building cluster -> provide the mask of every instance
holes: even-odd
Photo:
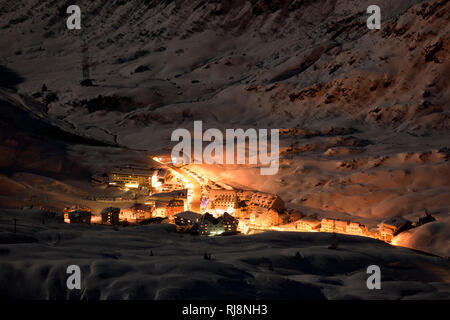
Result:
[[[319,219],[314,216],[309,216],[303,217],[293,223],[283,225],[276,227],[272,227],[272,229],[283,231],[314,232],[322,232],[337,233],[361,236],[369,237],[381,240],[387,242],[391,242],[396,235],[404,231],[415,227],[424,223],[434,221],[434,218],[427,214],[426,216],[421,218],[416,222],[412,222],[403,218],[399,217],[392,218],[384,221],[374,228],[369,229],[368,227],[361,223],[338,219],[328,218]]]
[[[265,229],[285,223],[287,216],[284,212],[284,202],[276,195],[269,193],[245,190],[234,190],[212,189],[205,195],[202,201],[201,212],[207,212],[213,216],[223,215],[226,213],[238,219],[239,221],[239,229],[243,230],[256,229]]]
[[[85,207],[73,206],[74,207],[66,208],[63,210],[64,222],[69,224],[74,223],[84,223],[91,224],[92,213],[90,209]]]
[[[416,222],[397,217],[384,221],[374,228],[370,229],[361,223],[338,219],[328,218],[319,219],[315,216],[309,216],[303,217],[285,209],[284,203],[280,197],[274,194],[256,191],[233,189],[219,185],[186,168],[182,168],[202,185],[202,197],[200,207],[200,213],[189,211],[192,194],[192,185],[179,173],[170,169],[154,168],[144,168],[128,166],[115,168],[107,175],[98,175],[92,178],[97,183],[107,181],[110,186],[115,186],[125,189],[132,189],[147,190],[144,203],[136,203],[125,209],[110,207],[103,209],[101,213],[101,224],[117,225],[122,223],[133,224],[140,224],[150,221],[160,222],[165,220],[176,225],[178,231],[197,233],[201,235],[211,235],[232,234],[238,231],[246,234],[251,230],[270,230],[308,232],[328,232],[370,237],[384,241],[389,243],[399,233],[435,220],[428,212]],[[87,208],[74,207],[64,209],[64,222],[69,223],[91,223],[92,212]],[[160,157],[158,162],[171,161]]]
[[[364,225],[359,223],[336,219],[331,219],[325,218],[321,220],[320,227],[320,232],[329,232],[342,233],[356,235],[364,236],[367,232],[367,227]]]
[[[125,221],[129,223],[139,223],[145,220],[152,218],[152,214],[155,208],[150,205],[138,203],[136,203],[131,206],[127,208],[120,210],[119,217],[119,221]]]
[[[354,222],[345,220],[328,218],[324,218],[319,221],[314,218],[308,217],[299,220],[296,225],[296,230],[301,231],[308,229],[307,225],[315,227],[306,231],[314,231],[345,234],[369,237],[379,239],[387,242],[391,241],[398,228],[386,223],[381,224],[376,228],[369,230],[367,226],[358,222]]]
[[[103,184],[107,183],[110,187],[116,187],[122,190],[126,190],[127,199],[123,194],[114,197],[108,196],[102,197],[97,196],[92,200],[109,202],[118,201],[132,201],[133,199],[137,202],[128,208],[105,208],[102,212],[102,223],[111,224],[125,223],[138,224],[149,219],[168,219],[169,222],[174,222],[174,216],[178,213],[188,210],[189,206],[189,199],[192,194],[191,186],[186,179],[170,169],[162,168],[150,168],[128,165],[130,166],[115,167],[106,174],[97,174],[92,177],[92,181],[96,184]]]
[[[146,200],[146,204],[153,206],[154,210],[154,217],[168,218],[170,222],[174,222],[174,216],[178,213],[180,213],[187,210],[188,204],[188,189],[183,189],[181,190],[176,190],[168,192],[158,193],[150,195]]]
[[[150,219],[158,218],[165,219],[172,223],[174,222],[174,216],[178,213],[185,211],[187,207],[187,189],[153,194],[147,198],[146,203],[135,203],[128,207],[124,208],[110,207],[104,208],[101,212],[101,224],[115,225],[124,223],[129,224],[140,224]],[[64,221],[67,223],[91,223],[92,212],[89,208],[74,207],[64,209]]]
[[[109,185],[127,189],[148,189],[150,193],[157,192],[169,192],[175,190],[184,188],[183,182],[179,177],[172,175],[168,169],[160,168],[147,168],[129,165],[131,166],[117,167],[113,169],[107,174],[108,178],[107,180]],[[99,178],[99,174],[92,178],[96,181],[104,181],[105,177],[103,180]]]
[[[146,204],[138,203],[134,204],[128,208],[123,209],[119,209],[119,214],[115,208],[114,215],[119,217],[113,219],[116,223],[125,222],[133,224],[138,224],[153,218],[157,218],[168,219],[168,222],[173,223],[175,215],[186,210],[187,206],[187,189],[153,194],[147,198]],[[102,211],[102,221],[107,222],[112,219],[103,219],[103,212],[111,214],[111,208],[107,208]]]
[[[219,216],[214,216],[209,213],[201,214],[190,211],[186,211],[175,215],[175,224],[179,232],[188,232],[211,236],[220,235],[237,234],[239,221],[229,214],[225,213]]]

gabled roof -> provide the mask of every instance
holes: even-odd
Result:
[[[195,221],[201,218],[203,216],[200,214],[195,212],[189,211],[186,211],[179,213],[174,216],[177,218],[181,218],[193,221]]]
[[[215,225],[222,223],[231,222],[235,221],[236,219],[232,216],[226,212],[223,215],[217,218],[208,213],[204,214],[202,218],[202,222],[209,222]]]

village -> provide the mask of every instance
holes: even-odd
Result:
[[[392,218],[370,228],[356,221],[349,221],[315,215],[305,215],[298,211],[286,208],[284,202],[278,195],[264,192],[238,189],[212,181],[185,165],[174,165],[170,158],[154,157],[153,160],[159,165],[151,168],[130,165],[116,168],[107,173],[92,176],[93,184],[106,186],[107,189],[127,191],[128,199],[134,203],[126,207],[110,206],[103,208],[99,215],[95,215],[90,208],[76,205],[64,209],[64,222],[70,224],[77,223],[98,224],[116,226],[127,226],[162,223],[175,224],[177,231],[207,236],[242,234],[247,235],[271,230],[295,232],[321,232],[345,234],[372,238],[391,243],[395,236],[404,231],[435,220],[425,209],[425,216],[414,222],[401,218]],[[120,201],[125,198],[95,197],[91,199],[99,202],[104,201],[110,203],[115,200]]]

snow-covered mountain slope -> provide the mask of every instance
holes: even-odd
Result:
[[[120,114],[111,121],[96,118],[111,130],[123,134],[124,141],[132,144],[130,133],[120,127],[136,121],[149,125],[156,121],[188,120],[192,117],[205,120],[211,126],[223,125],[296,126],[315,128],[354,121],[371,127],[380,125],[395,131],[411,131],[421,134],[448,129],[448,32],[449,8],[445,1],[378,1],[382,15],[382,30],[369,30],[366,26],[368,1],[285,1],[268,2],[248,1],[79,1],[82,12],[82,30],[66,30],[67,4],[53,1],[1,2],[2,29],[1,42],[12,44],[2,48],[3,63],[27,78],[19,89],[31,92],[39,90],[43,83],[56,92],[63,110],[58,110],[57,103],[51,107],[50,114],[66,117],[76,125],[88,126],[92,115],[79,114],[81,110],[68,110],[66,104],[99,95],[123,95],[133,98],[136,107],[147,106],[132,114]],[[81,77],[81,51],[84,40],[88,45],[93,77],[99,87],[81,89],[78,84]]]
[[[378,0],[382,15],[381,31],[366,28],[367,8],[374,1],[312,0],[246,1],[144,1],[78,1],[82,14],[82,30],[66,30],[68,1],[12,1],[0,0],[0,44],[1,63],[24,78],[15,85],[20,93],[34,96],[49,109],[45,117],[59,126],[66,125],[74,133],[133,148],[157,152],[171,146],[170,135],[174,128],[192,128],[193,120],[203,120],[205,128],[296,128],[282,138],[282,159],[279,174],[262,178],[258,168],[226,166],[200,167],[205,173],[229,184],[279,193],[289,206],[305,212],[378,222],[387,217],[402,215],[414,219],[426,208],[445,224],[446,228],[433,228],[440,239],[448,239],[445,222],[450,208],[449,162],[450,130],[449,113],[449,20],[450,6],[448,1]],[[83,42],[88,44],[93,87],[80,87]],[[38,94],[44,83],[55,98],[50,100]],[[74,146],[69,153],[76,158],[89,158]],[[434,247],[433,252],[449,255],[445,244],[440,251]]]

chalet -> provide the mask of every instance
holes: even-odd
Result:
[[[229,214],[225,212],[221,217],[216,218],[208,213],[204,214],[200,219],[198,223],[198,227],[200,235],[218,235],[233,234],[237,232],[237,228],[239,223],[240,222]]]
[[[102,220],[102,224],[118,225],[119,223],[120,208],[110,207],[106,208],[104,208],[101,213]]]
[[[179,213],[174,216],[175,225],[176,225],[178,231],[191,231],[192,228],[197,225],[200,220],[202,217],[202,215],[198,213],[190,211],[186,211]]]
[[[199,221],[202,216],[201,214],[195,212],[189,211],[185,211],[175,215],[175,223],[179,225],[184,225],[189,224],[193,225],[195,223]]]

